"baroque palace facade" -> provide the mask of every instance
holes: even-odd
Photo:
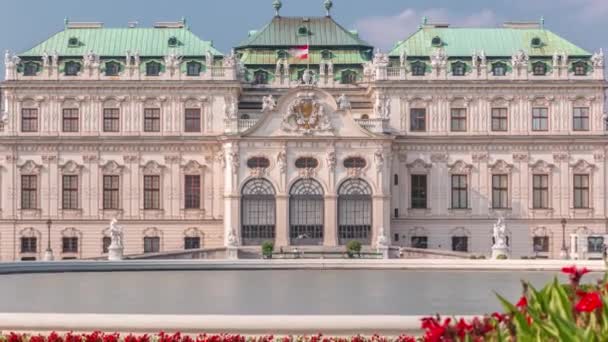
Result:
[[[0,131],[0,260],[41,260],[49,244],[56,259],[100,257],[107,254],[109,220],[117,218],[125,233],[125,253],[130,255],[226,246],[235,241],[243,249],[274,240],[276,248],[334,248],[356,239],[373,248],[378,244],[490,254],[493,222],[505,216],[511,255],[557,258],[564,244],[579,258],[595,256],[608,229],[604,59],[602,52],[591,54],[544,28],[542,23],[506,23],[502,28],[455,28],[423,21],[418,31],[385,54],[375,50],[354,32],[344,29],[330,15],[332,3],[328,0],[326,17],[280,17],[281,1],[274,1],[276,16],[260,31],[253,31],[227,56],[191,33],[184,21],[156,23],[153,28],[105,28],[99,23],[66,22],[65,29],[24,53],[5,55],[6,77],[1,86],[3,109]],[[295,58],[293,48],[309,46],[308,59]]]

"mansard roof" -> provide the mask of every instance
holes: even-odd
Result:
[[[319,17],[289,17],[275,16],[270,23],[260,30],[251,32],[247,39],[237,46],[237,48],[258,47],[288,47],[305,45],[309,44],[312,48],[317,47],[359,47],[369,49],[373,48],[370,44],[359,38],[358,33],[349,31],[336,22],[331,16]],[[303,34],[299,31],[302,26],[306,28],[310,34]]]
[[[59,56],[72,57],[81,57],[91,50],[98,55],[106,57],[124,56],[127,51],[138,52],[141,57],[156,57],[168,55],[171,51],[184,56],[205,56],[209,51],[215,55],[223,55],[218,50],[214,48],[211,42],[202,40],[185,27],[121,28],[88,27],[80,28],[70,28],[69,26],[29,50],[22,53],[19,57],[36,57],[41,56],[45,53],[50,54],[57,52]],[[176,38],[176,44],[168,44],[171,38]],[[78,42],[72,45],[71,42]]]
[[[390,56],[395,57],[400,56],[403,50],[410,56],[429,57],[439,47],[443,47],[449,57],[462,57],[469,56],[483,49],[487,57],[510,57],[518,51],[523,50],[531,57],[546,57],[551,56],[555,53],[561,54],[565,52],[568,56],[591,57],[590,53],[539,25],[521,24],[513,23],[501,28],[452,28],[445,25],[424,25],[416,32],[404,41],[398,42],[392,50]],[[439,37],[440,44],[433,44],[433,39]]]

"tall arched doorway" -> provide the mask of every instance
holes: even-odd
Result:
[[[241,240],[243,245],[260,245],[266,241],[270,241],[274,242],[275,238],[276,214],[276,207],[275,192],[274,188],[270,182],[264,179],[255,179],[246,183],[242,190],[241,213]]]
[[[296,182],[292,187],[290,191],[289,207],[290,235],[290,241],[291,245],[322,245],[324,236],[324,192],[320,184],[316,181],[312,179],[303,179]]]
[[[367,182],[361,179],[349,179],[340,186],[338,193],[338,233],[339,243],[343,245],[352,240],[360,241],[363,244],[370,245],[372,236],[372,192],[371,188]]]

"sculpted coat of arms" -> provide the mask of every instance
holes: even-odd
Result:
[[[289,132],[299,132],[308,135],[317,132],[327,132],[333,129],[328,116],[322,103],[318,101],[313,93],[302,93],[297,95],[296,99],[289,105],[286,113],[283,117],[282,125],[281,126],[284,131]]]

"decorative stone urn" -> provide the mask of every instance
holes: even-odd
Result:
[[[124,250],[123,241],[123,234],[122,227],[118,226],[116,218],[111,221],[110,226],[111,243],[108,249],[108,261],[120,261],[124,259],[124,255],[123,254]]]

